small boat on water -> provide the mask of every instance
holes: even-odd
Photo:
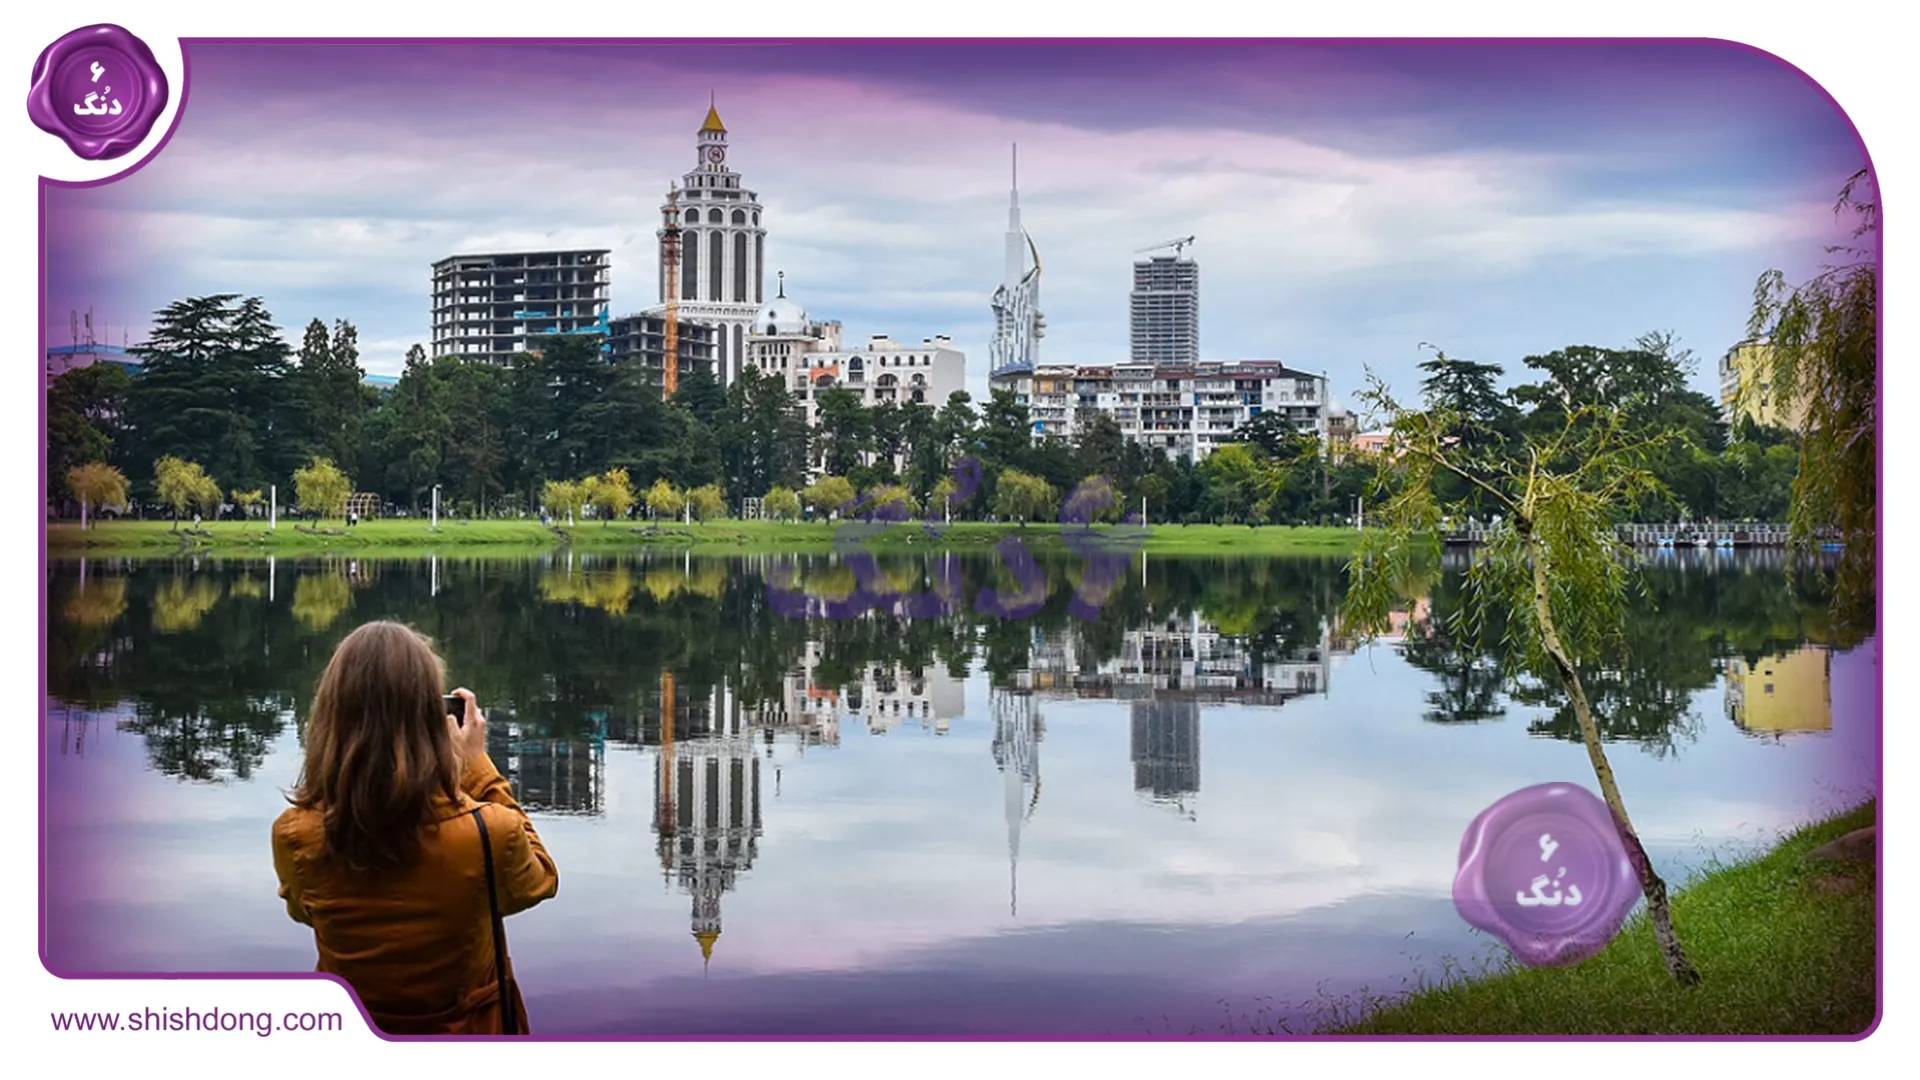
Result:
[[[1671,548],[1675,547],[1675,541],[1673,537],[1667,537],[1663,536],[1658,539],[1658,546],[1661,548]]]

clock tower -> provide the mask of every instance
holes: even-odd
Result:
[[[709,111],[696,136],[696,164],[684,177],[677,204],[682,230],[679,278],[678,316],[684,322],[717,327],[717,376],[723,385],[731,384],[745,366],[747,334],[753,318],[764,301],[765,230],[761,220],[763,209],[756,192],[743,188],[741,176],[728,165],[728,133],[711,99]],[[660,302],[664,305],[667,273],[660,261]],[[657,233],[660,243],[659,261],[665,258],[664,231]]]
[[[710,110],[698,135],[698,157],[697,170],[705,172],[724,172],[726,152],[726,130],[717,112],[717,107],[710,101]]]

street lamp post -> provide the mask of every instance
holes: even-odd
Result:
[[[431,528],[437,531],[438,509],[440,486],[439,484],[434,484],[432,492],[432,519]]]

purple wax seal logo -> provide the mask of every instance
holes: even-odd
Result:
[[[1565,783],[1548,783],[1513,792],[1484,811],[1470,825],[1462,841],[1453,893],[1457,909],[1468,923],[1501,939],[1521,962],[1534,967],[1568,967],[1594,956],[1611,941],[1641,897],[1640,884],[1609,807],[1585,788]]]
[[[28,100],[28,113],[36,126],[63,139],[77,156],[90,160],[108,160],[127,154],[144,140],[164,110],[168,99],[168,83],[151,50],[144,42],[118,25],[102,24],[71,31],[46,48],[35,63]]]

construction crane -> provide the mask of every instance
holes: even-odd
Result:
[[[1160,250],[1171,247],[1176,251],[1176,259],[1182,255],[1185,247],[1194,243],[1196,238],[1190,235],[1185,237],[1172,240],[1141,249],[1137,249],[1136,253],[1143,253]]]
[[[678,369],[678,338],[677,311],[680,287],[679,278],[681,260],[680,239],[681,231],[678,208],[678,185],[671,185],[664,213],[663,246],[665,293],[663,315],[663,397],[672,397],[677,391]]]

